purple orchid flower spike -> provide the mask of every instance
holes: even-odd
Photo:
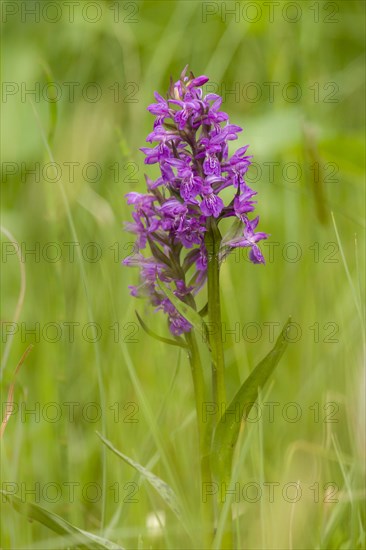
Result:
[[[192,327],[163,293],[158,283],[158,279],[170,288],[177,298],[195,308],[195,297],[207,280],[208,258],[205,237],[214,222],[217,226],[222,218],[233,217],[240,220],[243,225],[243,235],[225,243],[226,248],[246,247],[250,249],[249,258],[255,264],[265,263],[258,244],[267,234],[255,231],[259,220],[258,216],[250,221],[247,215],[254,211],[256,202],[252,197],[257,194],[245,183],[244,176],[250,165],[251,157],[246,155],[248,146],[240,147],[230,158],[228,142],[236,140],[243,128],[229,123],[229,116],[221,110],[222,98],[214,93],[203,95],[202,87],[209,79],[205,76],[193,77],[186,66],[177,82],[172,81],[166,98],[155,92],[155,102],[146,109],[155,116],[153,128],[146,141],[157,144],[152,148],[144,147],[140,150],[146,155],[145,164],[158,164],[161,175],[154,181],[146,177],[148,193],[130,193],[126,195],[128,204],[134,207],[133,222],[126,225],[127,229],[135,234],[138,250],[150,247],[151,256],[147,258],[139,253],[124,261],[124,265],[140,267],[141,285],[129,287],[133,296],[147,296],[155,307],[167,314],[171,333],[176,336],[189,332]],[[232,187],[232,195],[227,206],[220,195],[221,191]]]

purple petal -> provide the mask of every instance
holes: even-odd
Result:
[[[224,204],[221,198],[216,195],[212,193],[203,199],[200,205],[201,211],[204,215],[209,216],[214,216],[216,219],[220,214],[224,206]]]
[[[261,251],[257,245],[253,245],[253,246],[250,251],[249,256],[250,260],[254,263],[257,264],[261,264],[259,263],[265,264],[265,260],[261,252]]]

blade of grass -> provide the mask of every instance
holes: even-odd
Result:
[[[64,186],[62,178],[56,177],[58,175],[55,172],[55,180],[57,182],[66,213],[69,226],[74,242],[78,243],[79,241],[76,229],[68,199]],[[82,256],[81,247],[77,245],[76,252],[82,281],[86,298],[88,316],[89,322],[95,324],[93,311],[90,296],[88,289],[87,279]],[[106,409],[106,404],[101,363],[99,343],[97,341],[93,347],[95,354],[96,369],[101,409],[104,413]],[[103,532],[105,520],[106,507],[107,481],[106,456],[106,450],[103,446],[102,451],[102,494],[101,517],[101,532]],[[31,103],[36,120],[40,130],[42,139],[46,150],[53,167],[55,167],[56,163],[42,124],[34,104],[32,100]],[[106,435],[106,414],[101,414],[101,427],[103,435]]]
[[[36,504],[25,502],[20,498],[1,489],[0,492],[9,504],[18,512],[25,515],[31,520],[37,521],[46,527],[60,535],[68,537],[73,546],[95,549],[96,550],[104,549],[113,550],[123,550],[123,548],[108,540],[78,528],[68,522],[59,516],[51,512]]]
[[[144,415],[149,424],[152,436],[159,451],[161,459],[169,477],[171,483],[175,492],[180,495],[184,494],[180,486],[180,483],[172,469],[166,454],[165,449],[158,427],[155,417],[149,403],[139,379],[126,345],[120,343],[120,347],[126,364],[129,375],[144,413]],[[184,515],[181,519],[181,522],[192,543],[193,543],[191,536],[192,529],[188,527],[186,518],[188,514],[184,513]],[[182,503],[184,500],[182,497]]]
[[[240,449],[233,461],[233,466],[229,482],[227,486],[231,486],[238,479],[239,471],[247,456],[255,432],[253,424],[247,432],[243,445],[242,442],[243,436],[242,432],[239,436],[238,448]],[[212,546],[212,550],[220,550],[228,515],[231,514],[231,509],[234,490],[232,492],[225,496],[225,501],[219,518],[214,540]]]
[[[357,298],[356,290],[355,289],[346,259],[343,248],[338,231],[333,212],[331,212],[331,215],[336,237],[340,252],[347,279],[350,287],[356,310],[360,319],[361,325],[364,328],[364,320],[359,302]]]
[[[143,476],[159,494],[164,501],[177,517],[180,520],[182,515],[177,498],[172,488],[164,481],[149,470],[134,460],[115,448],[113,444],[99,433],[96,432],[98,436],[101,440],[111,451],[128,464]]]
[[[341,452],[339,444],[334,434],[332,434],[331,438],[334,449],[337,456],[339,467],[342,473],[345,484],[349,498],[351,509],[351,530],[352,544],[352,548],[356,548],[355,532],[356,532],[355,524],[356,520],[356,509],[352,493],[352,485],[349,472],[347,472],[342,461],[341,456]]]
[[[267,355],[255,368],[249,376],[244,382],[229,405],[228,410],[232,411],[239,407],[242,411],[245,406],[245,415],[247,416],[251,408],[257,399],[259,388],[263,387],[273,372],[285,350],[288,342],[286,338],[290,323],[290,318],[284,326],[279,336],[275,345]],[[235,447],[239,434],[241,422],[237,422],[236,415],[230,415],[229,420],[224,412],[217,425],[214,434],[212,447],[213,471],[221,480],[230,478],[232,459]]]
[[[58,116],[57,101],[57,93],[56,96],[52,98],[53,97],[48,97],[49,107],[49,128],[47,138],[50,145],[53,141],[56,129]],[[43,70],[46,76],[47,84],[48,82],[49,87],[53,85],[55,80],[53,77],[52,72],[50,68],[46,63],[42,63]]]
[[[20,276],[20,289],[18,298],[12,322],[16,324],[19,318],[22,308],[24,300],[26,289],[26,275],[25,266],[22,255],[20,245],[10,232],[4,227],[0,225],[0,230],[9,240],[14,246],[19,264]],[[2,380],[3,372],[5,368],[9,355],[14,334],[12,333],[7,340],[4,349],[4,353],[1,361],[0,376],[0,381]]]
[[[32,349],[34,345],[29,345],[23,354],[19,362],[18,363],[14,373],[12,382],[10,386],[7,398],[5,414],[1,424],[0,433],[0,440],[2,439],[6,426],[10,417],[12,413],[12,409],[14,393],[15,382],[17,374],[29,353]]]

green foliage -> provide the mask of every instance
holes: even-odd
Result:
[[[157,492],[173,512],[180,518],[181,516],[180,508],[175,493],[168,484],[155,475],[150,471],[126,455],[116,449],[109,441],[99,434],[98,435],[103,443],[115,454],[133,468],[146,479]]]
[[[256,22],[253,2],[144,1],[103,2],[101,19],[88,23],[80,2],[70,24],[66,3],[59,3],[63,17],[54,23],[55,2],[42,14],[21,19],[22,2],[3,2],[2,9],[20,10],[2,23],[2,80],[14,91],[2,99],[1,189],[2,226],[19,242],[20,262],[7,234],[2,232],[2,357],[4,366],[1,388],[2,414],[16,365],[29,345],[35,346],[15,380],[13,408],[0,447],[2,490],[16,493],[23,503],[42,507],[72,524],[128,548],[192,548],[200,528],[197,504],[200,499],[194,400],[190,368],[182,349],[149,337],[136,320],[134,308],[153,333],[168,337],[165,317],[131,298],[127,286],[137,282],[137,274],[120,266],[120,261],[136,251],[121,223],[131,217],[122,195],[145,188],[144,172],[154,176],[154,167],[144,167],[141,148],[153,124],[147,109],[155,89],[164,94],[170,75],[177,76],[188,62],[194,73],[210,75],[214,90],[224,96],[223,108],[244,130],[235,146],[249,145],[255,164],[248,172],[248,181],[257,190],[261,228],[272,235],[262,249],[267,266],[253,266],[239,250],[221,261],[221,296],[227,392],[232,397],[279,336],[282,322],[291,313],[294,326],[284,358],[250,416],[237,444],[238,467],[232,482],[240,485],[233,499],[235,537],[239,548],[319,548],[352,550],[361,546],[365,531],[364,492],[364,255],[364,30],[364,1],[296,2],[302,14],[296,23],[285,20],[296,15],[292,3],[274,3],[274,21],[269,21],[267,3],[260,3]],[[94,434],[96,430],[170,484],[189,519],[192,542],[180,520],[168,510],[164,522],[162,498],[150,488],[138,492],[138,503],[129,503],[127,486],[141,477],[129,464],[115,458]],[[0,548],[50,548],[50,529],[14,511],[5,497],[1,498]],[[284,499],[285,485],[299,480],[303,495],[296,503]],[[263,493],[257,503],[247,488],[256,482]],[[290,83],[297,83],[302,93],[297,101],[292,100]],[[51,482],[61,490],[56,501],[45,489]],[[101,490],[94,499],[85,490],[91,482]],[[276,483],[272,501],[266,483]],[[74,499],[70,498],[69,484],[76,484]],[[237,8],[239,17],[221,11]],[[69,534],[58,535],[61,548]],[[197,312],[207,302],[198,297]],[[216,14],[204,16],[210,4]],[[95,339],[91,322],[99,327]],[[204,373],[210,375],[209,358]],[[51,79],[59,88],[48,88]],[[91,101],[99,89],[99,101]],[[273,101],[268,83],[273,83]]]
[[[101,537],[78,528],[66,521],[59,516],[44,508],[32,503],[23,502],[19,497],[1,490],[0,492],[8,503],[16,510],[27,517],[29,520],[39,522],[49,529],[62,536],[60,540],[60,544],[80,548],[99,550],[123,550],[123,548]]]
[[[241,424],[237,417],[236,411],[240,411],[241,420],[245,423],[251,409],[257,400],[259,390],[263,387],[270,378],[285,351],[288,343],[287,334],[291,320],[289,319],[283,328],[274,347],[258,365],[254,369],[248,377],[243,383],[222,415],[215,429],[212,446],[212,463],[216,480],[220,482],[225,481],[229,483],[231,479],[232,461],[235,448],[239,435]]]

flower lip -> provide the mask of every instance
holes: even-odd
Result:
[[[224,206],[224,204],[221,198],[213,193],[208,193],[203,200],[200,205],[201,210],[204,215],[208,216],[212,216],[216,219],[220,214]]]

